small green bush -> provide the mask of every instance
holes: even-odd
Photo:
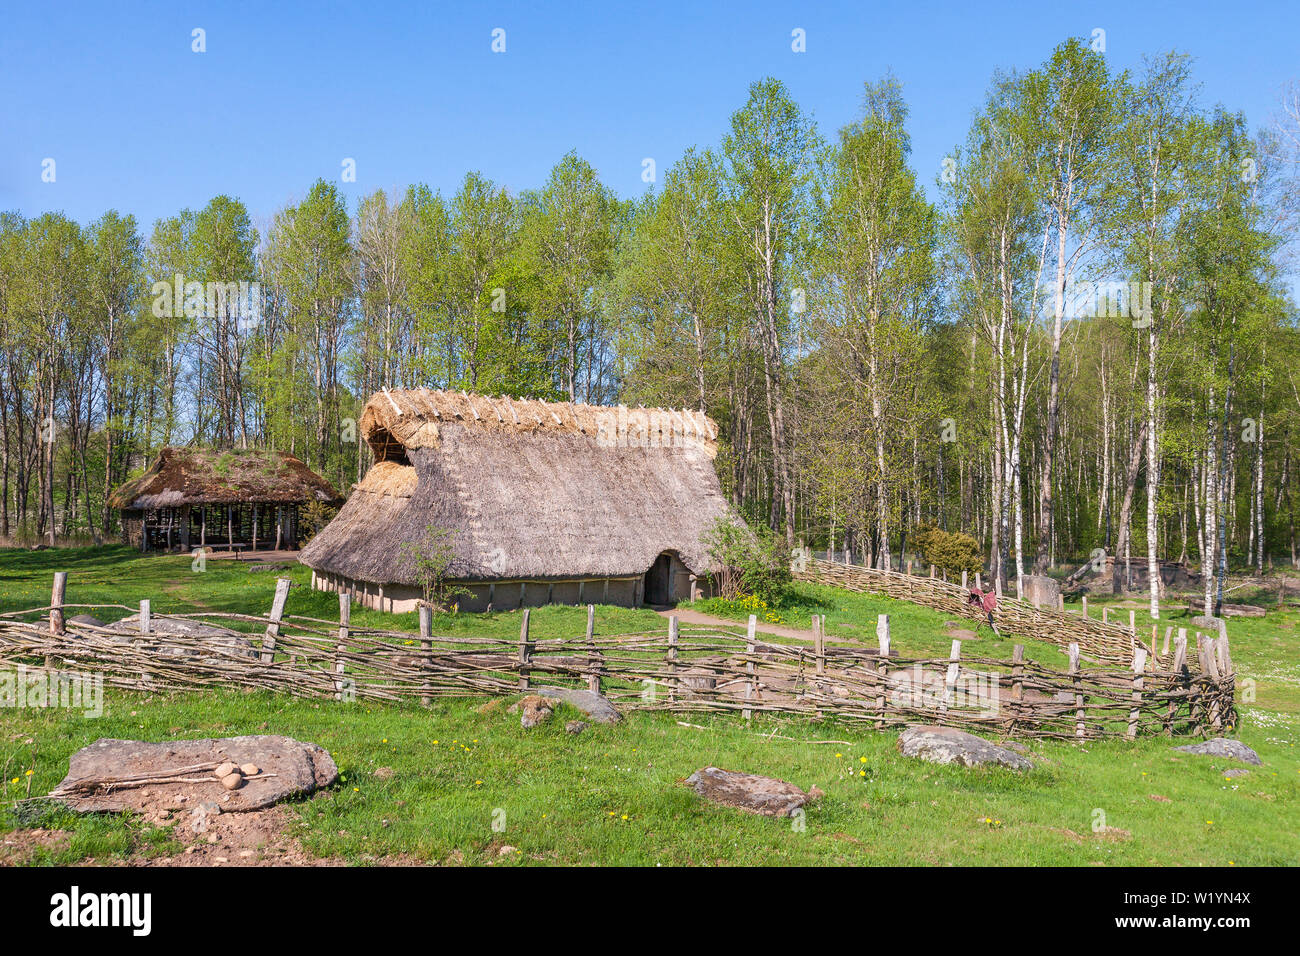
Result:
[[[959,573],[963,571],[974,573],[981,569],[983,558],[982,551],[977,541],[969,535],[958,532],[947,532],[932,526],[922,526],[912,535],[912,541],[927,564],[933,564],[937,569],[950,573]]]
[[[764,526],[751,529],[730,515],[719,517],[701,539],[708,554],[722,568],[715,577],[719,596],[728,601],[734,601],[749,594],[772,605],[781,603],[789,591],[792,580],[789,554],[785,540]]]

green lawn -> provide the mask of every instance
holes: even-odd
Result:
[[[260,693],[229,692],[165,696],[109,692],[104,717],[91,721],[75,711],[20,709],[0,712],[0,760],[5,770],[0,832],[36,823],[72,831],[71,841],[34,859],[47,863],[176,850],[168,831],[120,818],[76,818],[64,812],[18,820],[12,799],[49,790],[64,776],[70,753],[102,736],[158,740],[275,732],[317,742],[333,754],[345,778],[329,792],[294,806],[302,842],[312,852],[363,864],[388,857],[441,861],[588,864],[877,864],[1242,865],[1291,864],[1300,858],[1300,760],[1294,746],[1298,726],[1295,613],[1228,624],[1239,676],[1255,680],[1256,701],[1244,704],[1240,737],[1260,753],[1265,765],[1235,779],[1223,778],[1229,762],[1171,752],[1177,741],[1027,742],[1039,767],[1030,773],[939,767],[899,756],[894,733],[803,719],[630,713],[622,724],[567,736],[563,722],[579,715],[562,709],[549,723],[525,732],[504,705],[475,700],[438,702],[433,709],[297,700]],[[265,611],[276,576],[213,560],[203,574],[191,572],[188,558],[140,556],[124,549],[0,552],[0,611],[45,604],[53,570],[69,570],[68,602],[135,602],[149,596],[158,611],[190,609]],[[800,586],[805,614],[826,613],[832,632],[873,645],[875,614],[887,611],[895,644],[903,654],[947,653],[942,615],[887,599]],[[702,804],[681,780],[708,764],[768,774],[826,792],[798,826]],[[434,631],[517,635],[518,613],[439,616]],[[531,615],[538,636],[580,633],[584,609],[542,607]],[[606,633],[659,628],[664,621],[650,612],[599,608],[596,626]],[[291,593],[289,611],[332,619],[336,600],[301,588]],[[353,623],[414,629],[414,619],[356,611]],[[979,656],[1009,654],[1010,643],[983,638]],[[1056,649],[1033,646],[1029,655],[1046,661]],[[296,567],[289,575],[304,584],[310,576]],[[497,857],[502,844],[520,852]]]

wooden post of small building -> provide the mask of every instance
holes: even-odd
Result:
[[[1071,643],[1068,650],[1069,670],[1075,690],[1074,695],[1075,716],[1076,720],[1075,733],[1076,737],[1083,738],[1086,734],[1086,724],[1081,681],[1079,644]]]
[[[883,728],[886,709],[887,665],[891,642],[889,618],[888,614],[880,614],[878,618],[877,632],[878,642],[878,657],[876,665],[877,687],[876,707],[878,716],[876,723],[876,728]]]
[[[149,599],[141,599],[139,606],[139,612],[138,619],[139,629],[141,634],[147,634],[151,633],[151,603]]]
[[[670,616],[667,656],[667,666],[669,674],[668,693],[670,703],[675,703],[677,698],[677,687],[676,666],[678,654],[679,622],[677,616]]]
[[[752,701],[756,695],[754,655],[756,651],[755,641],[756,629],[756,615],[750,615],[748,619],[747,632],[747,659],[746,663],[747,681],[745,691],[745,699],[747,703]],[[742,712],[743,718],[747,720],[752,719],[752,709],[747,705]]]
[[[278,578],[268,625],[262,640],[261,663],[268,665],[273,662],[278,635],[291,583],[290,578]]]
[[[350,615],[351,603],[350,596],[345,592],[340,592],[338,596],[339,612],[338,642],[336,646],[335,676],[335,700],[343,701],[345,663],[344,658],[350,634]]]
[[[530,672],[528,666],[532,651],[529,635],[529,623],[530,609],[523,609],[518,649],[519,688],[524,691],[530,687]]]
[[[588,689],[594,693],[601,694],[601,680],[599,668],[599,658],[594,639],[594,605],[588,605],[588,610],[586,632],[586,642],[588,650],[588,662],[590,670],[588,676]]]
[[[1131,666],[1134,674],[1131,697],[1132,703],[1129,715],[1127,737],[1132,740],[1136,737],[1139,723],[1144,682],[1144,675],[1147,659],[1147,651],[1144,647],[1138,646]]]
[[[65,617],[63,607],[65,601],[67,577],[67,572],[61,571],[54,573],[51,596],[49,618],[49,632],[53,635],[60,636],[65,634]]]

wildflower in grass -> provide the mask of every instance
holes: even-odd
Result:
[[[15,777],[12,781],[13,784],[17,784],[21,781],[19,777]]]
[[[30,769],[25,772],[25,776],[29,776],[33,775],[34,771]]]
[[[860,756],[859,761],[860,763],[864,763],[864,765],[867,761],[867,758],[864,756]]]
[[[483,781],[481,779],[475,781],[475,786],[477,786],[482,785]]]
[[[842,758],[842,753],[836,753],[835,756],[837,758]]]
[[[623,814],[621,818],[621,819],[625,821],[629,819],[629,817],[627,814]]]

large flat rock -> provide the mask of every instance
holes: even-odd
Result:
[[[546,686],[530,688],[531,693],[546,698],[562,700],[580,710],[594,721],[599,723],[610,724],[620,721],[622,717],[609,700],[601,695],[589,690]]]
[[[992,764],[1018,770],[1028,770],[1033,768],[1032,762],[1022,755],[955,728],[914,724],[904,729],[898,740],[899,750],[905,755],[940,764],[955,764],[970,767]]]
[[[1262,761],[1254,750],[1238,740],[1227,738],[1214,738],[1196,744],[1176,747],[1176,751],[1200,755],[1206,755],[1238,760],[1242,762],[1254,765],[1262,765]]]
[[[328,752],[317,745],[278,735],[254,735],[226,738],[185,741],[148,742],[103,738],[76,752],[70,759],[69,773],[52,794],[69,807],[80,812],[134,810],[187,809],[215,802],[222,813],[256,810],[332,785],[338,777],[337,767]],[[210,769],[182,774],[183,779],[132,787],[96,786],[92,792],[56,793],[79,784],[101,784],[129,777],[153,778],[189,767],[225,762],[256,765],[265,776],[246,780],[238,790],[226,790]]]
[[[809,793],[792,784],[778,779],[749,773],[731,771],[710,766],[693,773],[686,781],[702,797],[713,802],[762,815],[781,817],[790,815],[821,794],[815,787]]]

